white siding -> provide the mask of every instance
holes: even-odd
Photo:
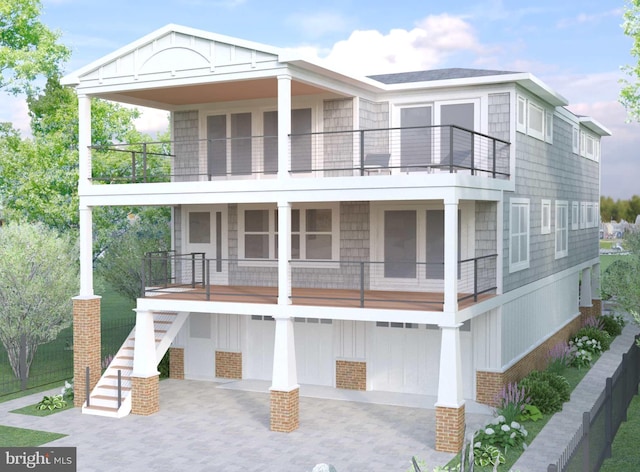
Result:
[[[511,365],[521,357],[557,331],[578,314],[578,289],[579,273],[576,272],[558,280],[551,278],[548,284],[530,293],[523,295],[515,300],[504,305],[502,320],[502,366],[507,367]]]

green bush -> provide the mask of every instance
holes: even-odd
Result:
[[[559,374],[547,371],[532,371],[528,377],[537,380],[546,381],[558,394],[562,403],[569,401],[570,397],[570,386],[566,378]]]
[[[532,378],[528,376],[523,379],[519,382],[519,385],[524,387],[527,395],[530,399],[530,404],[535,406],[544,414],[551,414],[561,410],[562,408],[562,401],[559,393],[550,385],[548,381],[540,379]]]
[[[619,315],[604,315],[599,318],[601,321],[604,332],[605,331],[613,338],[620,335],[625,324],[624,319]]]
[[[612,341],[612,339],[608,332],[604,331],[592,326],[584,326],[574,335],[574,339],[577,338],[581,338],[585,336],[591,339],[594,339],[600,342],[601,347],[603,352],[604,351],[608,350]]]

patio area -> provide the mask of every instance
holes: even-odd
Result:
[[[78,471],[139,470],[168,471],[256,471],[309,472],[318,462],[332,463],[339,472],[366,470],[405,472],[409,467],[412,455],[424,460],[432,467],[445,464],[453,455],[435,451],[435,398],[417,395],[402,395],[379,392],[360,392],[321,387],[300,386],[300,428],[292,433],[277,433],[269,431],[269,382],[237,381],[227,383],[181,380],[163,380],[160,384],[161,412],[147,417],[131,415],[120,420],[80,414],[78,407],[43,418],[7,413],[12,410],[39,401],[46,392],[0,404],[2,423],[11,426],[63,433],[69,436],[47,444],[52,447],[77,446]],[[484,424],[490,416],[488,408],[467,402],[467,428],[476,428]]]

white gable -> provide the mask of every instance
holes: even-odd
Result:
[[[272,66],[278,62],[278,52],[273,48],[182,27],[174,27],[170,26],[156,32],[66,77],[63,83],[78,83],[88,86],[110,85],[173,79],[187,79],[222,73],[248,71]]]

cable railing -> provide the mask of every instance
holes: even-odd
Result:
[[[353,261],[291,260],[291,300],[293,304],[383,308],[402,307],[409,309],[442,310],[444,299],[444,262],[386,261]],[[276,303],[278,295],[278,261],[273,259],[238,259],[206,258],[204,253],[177,254],[171,251],[147,253],[143,262],[142,297],[161,296],[199,300],[240,301],[263,303]],[[478,302],[483,295],[495,293],[497,285],[497,253],[458,261],[458,302],[470,301]]]
[[[510,142],[454,125],[431,126],[318,132],[289,135],[289,148],[288,171],[292,177],[321,177],[459,173],[498,179],[509,179]],[[92,182],[97,183],[143,183],[276,178],[279,169],[278,136],[246,136],[228,138],[163,141],[136,143],[123,143],[90,147],[92,158]]]

